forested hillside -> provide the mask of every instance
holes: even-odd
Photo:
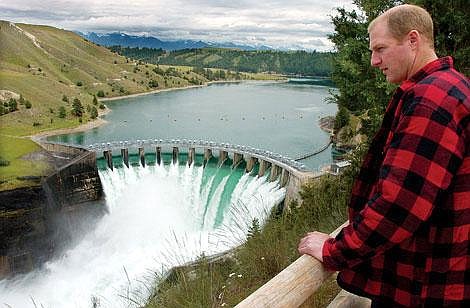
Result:
[[[161,49],[141,48],[132,48],[116,46],[110,48],[121,55],[135,59],[139,59],[150,63],[172,65],[184,65],[196,67],[217,68],[221,68],[235,71],[250,72],[256,73],[261,72],[273,72],[281,74],[295,74],[311,76],[329,76],[332,68],[331,64],[333,53],[308,52],[304,51],[291,51],[287,52],[279,51],[245,51],[234,49],[213,48],[193,49],[188,49],[169,52],[166,52]]]

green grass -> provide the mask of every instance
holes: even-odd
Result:
[[[28,139],[13,137],[9,137],[2,135],[0,135],[0,159],[9,162],[8,166],[0,166],[0,190],[4,190],[9,189],[34,185],[34,182],[30,181],[19,180],[17,176],[42,176],[46,170],[48,166],[46,163],[22,159],[22,156],[36,151],[40,149],[39,145]]]
[[[157,278],[157,286],[153,296],[147,303],[146,308],[165,307],[218,307],[222,306],[233,307],[256,290],[298,258],[297,246],[301,237],[310,231],[317,230],[329,233],[335,229],[346,220],[346,206],[352,181],[353,174],[347,174],[337,177],[325,176],[318,180],[313,181],[304,187],[301,193],[303,200],[302,206],[293,205],[281,214],[274,212],[261,231],[255,221],[250,230],[248,239],[236,252],[233,258],[226,261],[213,264],[208,263],[206,258],[200,258],[196,268],[178,270],[171,281],[159,284]],[[334,280],[330,279],[308,300],[303,307],[324,307],[332,300],[339,290]]]

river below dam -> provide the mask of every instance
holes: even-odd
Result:
[[[243,168],[232,168],[228,165],[218,166],[215,159],[204,167],[200,164],[173,164],[125,167],[121,165],[113,170],[101,168],[99,172],[105,195],[107,213],[96,222],[64,251],[35,271],[0,282],[0,306],[18,308],[28,307],[37,308],[140,307],[150,293],[155,274],[161,274],[171,267],[194,260],[202,254],[208,255],[221,252],[241,244],[246,238],[246,233],[254,218],[264,221],[271,210],[282,202],[286,192],[277,182],[269,182],[267,178],[245,173]],[[106,115],[107,124],[87,132],[52,137],[48,140],[84,145],[119,140],[154,139],[199,139],[251,146],[296,158],[325,145],[330,137],[317,126],[319,118],[335,114],[337,105],[325,103],[330,88],[312,85],[271,82],[243,82],[238,84],[215,84],[208,87],[174,91],[124,99],[106,103],[113,111]],[[327,150],[303,162],[312,170],[331,162],[331,152]]]

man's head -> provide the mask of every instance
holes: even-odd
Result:
[[[427,63],[437,58],[434,52],[433,25],[431,17],[427,11],[417,6],[411,5],[401,5],[390,9],[379,16],[370,23],[368,30],[369,31],[371,56],[371,65],[380,69],[386,75],[386,79],[392,83],[400,83],[410,77]]]

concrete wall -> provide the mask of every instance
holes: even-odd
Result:
[[[287,191],[286,190],[285,204],[288,205],[292,202],[297,200],[300,204],[301,200],[300,191],[303,185],[307,183],[309,180],[314,179],[317,175],[312,172],[299,172],[290,174],[288,183],[286,187]]]
[[[86,150],[85,149],[66,145],[52,143],[35,140],[38,144],[46,150],[50,152],[61,153],[67,154],[73,157],[76,157],[85,153],[90,152]]]
[[[86,152],[79,156],[63,167],[55,173],[45,179],[43,183],[43,187],[49,202],[49,205],[59,209],[65,206],[101,199],[102,195],[102,186],[96,165],[96,153],[92,152]]]
[[[101,200],[103,195],[102,188],[96,164],[96,153],[79,148],[69,146],[47,143],[40,143],[41,146],[47,150],[58,154],[62,153],[72,158],[70,162],[60,168],[43,180],[42,186],[25,188],[0,192],[0,279],[10,275],[29,271],[51,257],[60,245],[59,240],[67,239],[70,231],[70,218],[82,215],[76,212],[83,211],[91,201]],[[98,203],[94,202],[91,206],[96,207]]]

